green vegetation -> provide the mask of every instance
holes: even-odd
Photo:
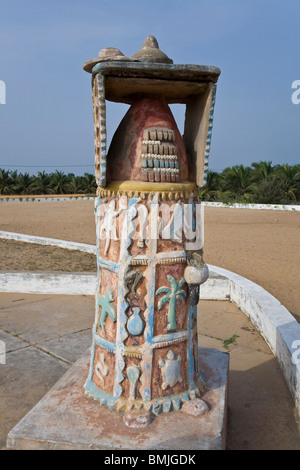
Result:
[[[270,204],[300,204],[300,164],[292,166],[287,164],[281,165],[272,165],[272,162],[261,161],[250,166],[237,165],[232,167],[227,167],[220,173],[209,170],[207,176],[207,183],[205,187],[201,188],[200,195],[201,199],[205,201],[211,201],[227,203],[247,203]]]
[[[226,168],[220,173],[209,170],[207,176],[207,183],[200,191],[200,196],[203,201],[230,203],[286,204],[300,204],[300,164],[291,166],[287,164],[273,166],[271,161],[262,161],[258,163],[253,163],[249,166],[238,165]],[[0,169],[0,195],[16,195],[20,196],[39,195],[47,195],[78,194],[95,195],[96,189],[96,183],[94,175],[86,173],[82,176],[76,176],[72,173],[66,174],[58,170],[49,174],[42,172],[32,176],[27,173],[22,174],[15,171]]]
[[[235,341],[239,336],[235,334],[233,336],[223,341],[223,347],[226,349],[228,349],[228,346],[233,343],[235,343]]]
[[[66,174],[62,172],[58,171],[48,174],[44,172],[40,172],[36,175],[31,176],[27,173],[22,174],[15,171],[5,170],[0,168],[0,195],[26,195],[27,197],[30,195],[46,195],[57,194],[61,195],[66,194],[78,194],[95,195],[96,189],[96,184],[95,177],[91,174],[86,173],[82,176],[76,176],[72,173]]]

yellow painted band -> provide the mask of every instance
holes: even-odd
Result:
[[[173,183],[158,182],[156,183],[140,181],[128,180],[130,181],[114,181],[110,183],[103,189],[109,191],[127,191],[150,192],[172,192],[193,191],[197,189],[197,185],[193,182]],[[103,188],[99,188],[100,190]]]

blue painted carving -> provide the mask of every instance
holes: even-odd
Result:
[[[136,397],[136,388],[137,382],[139,378],[141,372],[138,366],[132,365],[134,366],[129,366],[127,370],[127,376],[129,380],[130,384],[129,398],[130,400],[134,400]]]
[[[161,368],[162,376],[163,380],[162,385],[162,389],[165,390],[168,386],[173,387],[177,382],[181,383],[183,380],[180,374],[181,355],[180,354],[175,358],[173,351],[169,350],[166,356],[165,360],[161,359],[159,361],[159,365]]]
[[[127,329],[130,334],[136,336],[134,335],[139,335],[143,333],[145,325],[144,322],[140,316],[140,308],[138,307],[134,307],[131,309],[133,313],[130,317],[127,323]]]
[[[109,290],[108,291],[105,296],[101,296],[98,300],[98,304],[101,308],[101,313],[99,323],[102,330],[105,335],[105,329],[104,325],[107,315],[109,315],[112,321],[115,322],[116,320],[116,310],[112,303],[114,300],[113,290]]]
[[[155,292],[157,240],[155,237],[150,237],[148,244],[148,283],[145,301],[147,307],[143,314],[144,321],[143,332],[146,348],[139,365],[139,371],[133,369],[129,374],[132,385],[131,390],[135,397],[130,406],[137,409],[143,407],[156,415],[174,410],[180,410],[183,404],[191,399],[199,393],[194,381],[194,365],[191,359],[194,337],[192,317],[196,314],[195,309],[189,309],[187,330],[173,331],[169,330],[164,335],[154,336],[154,325],[155,297],[160,294]],[[101,269],[105,269],[115,273],[119,279],[118,291],[115,303],[118,310],[117,333],[115,343],[102,336],[97,331],[99,323],[99,308],[97,302],[95,321],[93,331],[94,337],[91,352],[91,361],[89,374],[85,386],[85,393],[112,409],[118,409],[124,406],[123,388],[122,384],[128,373],[129,367],[126,371],[126,350],[125,341],[129,334],[128,327],[128,313],[129,305],[127,301],[128,289],[123,281],[131,266],[131,257],[129,251],[132,241],[131,235],[134,227],[134,219],[137,213],[136,204],[140,202],[140,198],[130,198],[124,226],[124,232],[121,237],[122,242],[119,261],[115,262],[100,256],[97,244],[97,260],[98,268],[97,291],[100,292],[101,278]],[[172,349],[172,342],[188,341],[187,362],[188,390],[161,398],[151,398],[151,379],[153,371],[153,353],[156,348],[167,347]],[[97,357],[96,349],[98,345],[103,350],[108,351],[115,355],[114,386],[112,394],[102,391],[93,381],[93,375],[96,366],[95,361]],[[166,357],[161,359],[165,364],[160,372],[166,371],[167,376],[164,383],[173,383],[172,374],[178,377],[178,384],[181,380],[180,371],[176,362],[179,358]],[[97,197],[95,201],[95,209],[98,224],[100,219],[101,198]],[[176,303],[183,300],[187,293],[180,291],[184,281],[181,279],[182,285],[178,286]],[[158,196],[154,196],[148,206],[155,208],[158,202]],[[141,399],[136,397],[136,387],[139,379],[141,383],[140,389]],[[173,294],[169,290],[161,293],[160,304],[164,296]],[[153,210],[153,218],[158,219],[158,214]],[[172,290],[172,285],[165,288]],[[98,364],[97,371],[101,371]],[[139,372],[139,378],[135,379]],[[101,367],[105,373],[105,368]],[[165,299],[164,303],[169,300]]]
[[[120,253],[119,283],[118,288],[118,317],[116,341],[116,366],[114,384],[114,396],[118,398],[123,394],[123,388],[121,384],[124,378],[123,372],[126,364],[124,358],[125,347],[124,342],[128,336],[128,332],[126,328],[127,317],[126,312],[129,306],[126,297],[128,291],[125,281],[124,283],[125,276],[128,271],[130,264],[130,258],[129,249],[133,241],[131,235],[134,234],[135,229],[135,225],[133,221],[137,214],[136,205],[139,200],[138,198],[131,198],[128,203],[127,210],[125,214],[125,218],[122,229]]]
[[[213,83],[212,87],[211,96],[211,104],[209,118],[209,124],[207,136],[206,141],[205,153],[204,158],[204,178],[203,184],[206,184],[208,169],[208,164],[210,152],[212,133],[213,126],[214,110],[216,97],[217,85]]]
[[[97,185],[104,187],[106,186],[106,143],[107,139],[106,124],[106,111],[105,88],[105,77],[100,73],[96,76],[97,84],[97,91],[98,93],[96,99],[97,99],[98,111],[99,115],[96,117],[99,118],[99,132],[100,142],[96,144],[96,177]],[[97,145],[101,145],[99,149]],[[96,102],[95,105],[96,108]]]
[[[175,279],[170,275],[166,275],[169,281],[171,286],[171,288],[166,287],[162,287],[156,290],[156,295],[163,293],[167,294],[159,300],[158,307],[159,311],[165,303],[169,302],[168,318],[168,322],[167,331],[172,331],[177,329],[176,316],[176,301],[184,301],[183,296],[187,296],[186,292],[180,289],[186,281],[183,277],[177,284]]]

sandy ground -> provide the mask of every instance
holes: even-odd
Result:
[[[206,207],[204,213],[204,226],[205,230],[204,249],[206,262],[235,272],[259,284],[277,298],[300,322],[300,212],[222,208]],[[91,244],[95,244],[95,225],[93,201],[71,201],[69,202],[16,202],[0,204],[0,230],[16,232]],[[0,241],[2,263],[0,269],[21,269],[25,269],[28,259],[28,266],[35,265],[29,269],[52,269],[48,248],[29,245],[16,249],[16,243]],[[63,262],[60,252],[57,258],[61,260],[57,269],[68,270],[78,270],[77,258],[73,265],[74,254],[69,253]],[[94,270],[94,265],[88,254],[85,264],[87,270]]]
[[[205,208],[205,260],[209,263],[227,269],[243,276],[260,285],[275,296],[300,322],[300,212],[263,210],[220,208]]]
[[[37,244],[33,244],[11,240],[0,240],[0,270],[5,271],[55,271],[78,272],[97,272],[96,258],[94,255],[78,251],[71,251],[51,246],[45,246]]]

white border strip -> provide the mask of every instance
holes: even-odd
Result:
[[[231,203],[211,202],[205,201],[201,201],[201,205],[209,207],[231,208],[238,209],[245,209],[268,210],[277,210],[296,211],[300,211],[300,205],[286,205],[264,204],[255,204]]]
[[[261,334],[277,359],[293,398],[297,409],[300,416],[300,361],[294,361],[293,356],[297,351],[295,347],[300,339],[300,325],[285,307],[275,298],[258,285],[249,280],[227,270],[209,264],[210,275],[206,283],[201,286],[200,293],[201,299],[214,300],[229,300],[236,304],[249,318]],[[38,294],[95,295],[97,277],[96,273],[24,272],[0,272],[0,292],[31,293]]]
[[[96,289],[97,273],[79,273],[57,272],[25,272],[7,271],[9,272],[0,271],[0,292],[13,293],[47,294],[56,295],[95,295]]]
[[[91,200],[95,201],[95,197],[82,196],[78,196],[54,197],[48,197],[44,195],[38,196],[27,196],[25,195],[17,197],[12,197],[1,195],[0,196],[0,203],[11,202],[55,202],[66,201]]]
[[[0,231],[0,238],[5,239],[15,240],[21,242],[31,243],[45,245],[49,246],[49,245],[71,250],[77,250],[93,254],[96,254],[96,246],[92,245],[62,240],[42,237],[23,234],[12,232]]]

